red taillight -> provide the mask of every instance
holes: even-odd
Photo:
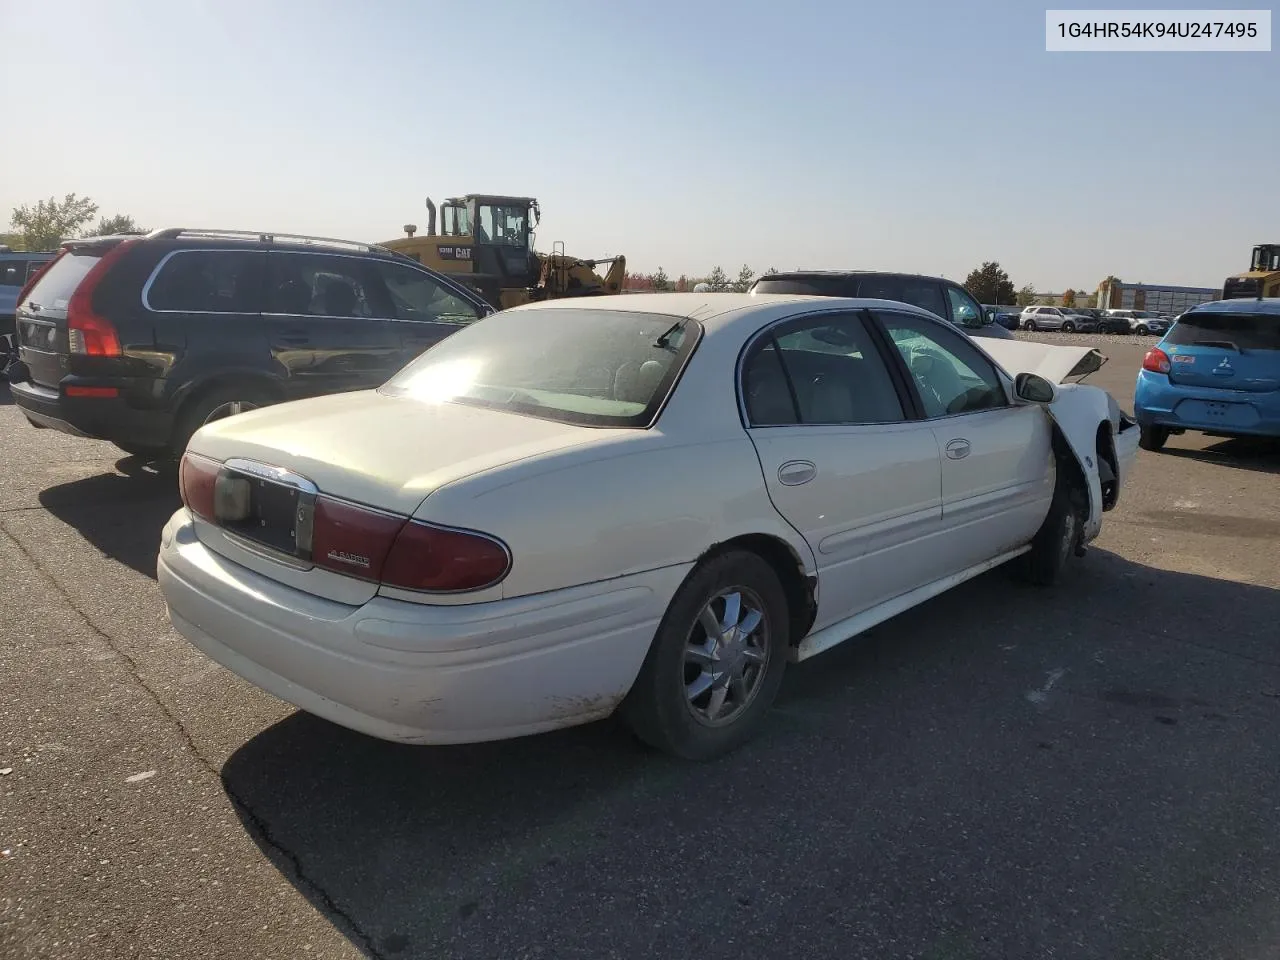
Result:
[[[395,541],[397,535],[406,522],[406,518],[382,513],[320,496],[315,502],[311,554],[313,562],[318,566],[338,572],[374,580],[381,579],[385,560]]]
[[[436,592],[455,592],[477,590],[496,584],[506,576],[511,566],[511,557],[505,546],[491,537],[473,532],[437,527],[411,520],[401,530],[383,566],[382,580],[384,584],[409,590]]]
[[[1159,347],[1151,349],[1145,354],[1142,365],[1143,369],[1148,371],[1167,374],[1171,371],[1171,361],[1168,355]]]
[[[31,291],[42,276],[63,256],[68,252],[65,248],[54,257],[45,263],[42,267],[29,277],[25,284],[21,289],[16,304],[19,309],[23,303],[25,303]]]
[[[112,265],[122,257],[136,240],[121,241],[99,258],[98,262],[89,270],[71,296],[67,310],[67,326],[71,353],[102,357],[118,357],[122,355],[121,345],[116,329],[107,319],[96,312],[92,305],[93,294]]]
[[[320,496],[316,502],[312,534],[311,562],[322,568],[411,591],[440,592],[462,592],[482,589],[503,580],[510,568],[510,556],[504,545],[487,535],[467,531],[442,528]]]
[[[180,495],[185,506],[193,513],[205,520],[213,522],[215,513],[215,486],[222,464],[198,455],[184,453],[181,461],[179,475]]]

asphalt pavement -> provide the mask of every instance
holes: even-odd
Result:
[[[178,502],[174,481],[103,444],[29,428],[0,386],[0,956],[7,958],[686,958],[1263,958],[1280,952],[1280,450],[1274,445],[1175,436],[1164,454],[1140,453],[1135,473],[1094,547],[1053,590],[1024,587],[998,569],[790,671],[766,736],[727,759],[698,766],[651,754],[610,722],[507,743],[445,748],[407,747],[371,740],[296,711],[207,661],[170,629],[154,577],[159,529]],[[1092,378],[1130,407],[1134,375],[1148,341],[1039,334],[1050,342],[1098,342],[1111,361]]]

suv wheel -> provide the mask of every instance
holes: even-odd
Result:
[[[208,423],[273,404],[277,400],[265,389],[254,384],[232,383],[214,386],[188,402],[180,415],[170,444],[171,452],[176,456],[181,456],[195,432]]]
[[[1062,331],[1068,333],[1073,333],[1076,329],[1075,323],[1071,321],[1065,321],[1062,325]]]
[[[1024,325],[1025,330],[1029,332],[1035,332],[1039,329],[1035,321],[1029,318]]]
[[[1149,333],[1149,328],[1144,324],[1139,324],[1136,328],[1136,334],[1144,336]]]

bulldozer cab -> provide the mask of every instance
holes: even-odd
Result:
[[[472,236],[474,267],[477,273],[499,277],[501,286],[532,286],[537,280],[539,265],[533,253],[533,229],[540,216],[538,202],[532,198],[485,195],[469,195],[446,200],[442,207],[442,236]]]
[[[1250,268],[1250,272],[1267,272],[1280,271],[1280,244],[1263,244],[1254,247]]]

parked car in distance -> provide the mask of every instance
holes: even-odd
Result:
[[[1101,360],[1093,348],[970,338],[922,307],[880,300],[729,294],[662,293],[541,302],[498,312],[441,341],[379,388],[259,409],[203,426],[190,441],[179,470],[183,503],[162,532],[157,576],[174,626],[196,647],[252,683],[308,711],[376,737],[415,743],[455,743],[508,738],[588,722],[618,711],[643,741],[682,757],[704,760],[730,750],[760,728],[790,660],[804,660],[991,567],[1010,561],[1033,583],[1048,584],[1099,531],[1104,513],[1116,504],[1137,448],[1137,430],[1103,389],[1066,380]]]
[[[1019,328],[1019,310],[1015,307],[1008,307],[984,304],[983,309],[990,321],[1012,331]]]
[[[20,292],[41,269],[57,255],[51,252],[16,252],[4,245],[0,245],[0,375],[4,374],[10,363],[17,355],[15,332],[15,308]]]
[[[1190,430],[1220,437],[1260,436],[1280,437],[1280,298],[1257,300],[1240,299],[1199,304],[1179,316],[1159,344],[1147,352],[1137,379],[1134,414],[1140,426],[1142,448],[1154,451],[1162,449],[1170,436]]]
[[[207,421],[282,401],[379,386],[429,346],[493,310],[466,286],[390,251],[369,245],[282,235],[172,228],[136,235],[69,240],[16,307],[19,361],[9,369],[13,400],[32,425],[110,441],[128,453],[152,457],[180,455],[192,433]]]
[[[992,321],[973,297],[960,285],[948,280],[923,275],[854,270],[850,271],[796,271],[766,275],[756,280],[750,292],[756,294],[772,294],[830,296],[846,298],[873,298],[914,304],[950,322],[971,336],[1004,339],[1012,339],[1008,331]]]
[[[1152,334],[1159,335],[1165,334],[1172,324],[1172,319],[1150,312],[1130,309],[1119,308],[1106,310],[1106,332],[1131,333],[1144,336]]]
[[[1020,319],[1022,328],[1029,331],[1051,330],[1065,332],[1091,332],[1097,329],[1097,322],[1094,318],[1075,309],[1052,306],[1029,306],[1023,309]]]

